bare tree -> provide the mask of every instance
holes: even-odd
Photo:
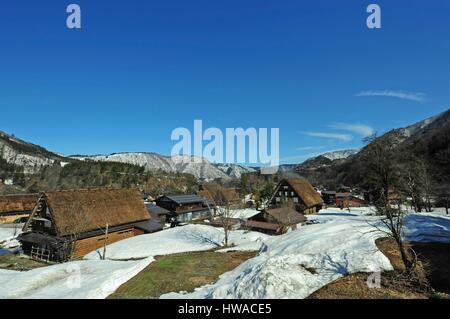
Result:
[[[407,212],[403,208],[401,201],[394,206],[386,203],[386,199],[383,197],[377,202],[376,207],[379,215],[381,215],[381,222],[386,228],[382,228],[371,224],[373,226],[379,231],[387,235],[387,237],[392,238],[396,243],[402,259],[406,272],[410,274],[413,272],[417,262],[417,257],[413,249],[408,246],[403,239],[404,219]]]
[[[421,197],[420,189],[418,185],[417,176],[417,169],[413,162],[411,162],[406,165],[404,175],[404,189],[406,193],[411,199],[411,207],[416,213],[421,211],[422,207],[421,206]]]
[[[379,193],[378,196],[386,198],[385,202],[389,204],[389,193],[395,186],[399,177],[398,165],[396,159],[397,152],[396,148],[397,144],[397,134],[391,131],[391,135],[386,135],[377,139],[376,133],[364,140],[368,145],[363,151],[364,161],[366,165],[366,174],[367,182]]]
[[[418,158],[418,175],[419,179],[420,187],[424,196],[425,208],[427,212],[432,212],[432,198],[434,191],[435,186],[434,181],[431,175],[430,170],[426,161],[424,158]]]
[[[411,273],[414,269],[416,264],[415,254],[412,249],[408,248],[403,238],[404,219],[406,212],[403,208],[401,197],[397,199],[396,205],[392,205],[390,197],[390,191],[398,184],[402,176],[397,163],[397,136],[394,131],[390,134],[377,139],[375,135],[367,140],[370,144],[365,151],[365,161],[367,169],[367,176],[370,180],[372,186],[379,195],[375,203],[376,211],[381,217],[381,223],[386,227],[381,227],[375,226],[376,229],[384,233],[389,237],[395,240],[407,273]],[[409,252],[411,250],[413,258]]]
[[[414,209],[415,212],[421,212],[423,206],[427,212],[432,212],[432,199],[435,192],[435,183],[427,162],[425,158],[412,155],[409,159],[407,159],[402,172],[404,183],[404,188],[406,192],[411,198],[411,205]]]
[[[232,229],[233,223],[234,211],[231,209],[229,201],[221,191],[216,191],[212,196],[217,208],[217,215],[219,219],[220,224],[224,231],[224,246],[228,248],[229,242],[229,234]]]
[[[437,204],[444,206],[446,210],[446,214],[449,215],[450,197],[450,183],[448,184],[444,183],[437,188]]]

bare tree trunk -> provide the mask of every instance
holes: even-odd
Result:
[[[411,261],[410,257],[409,257],[406,249],[404,246],[403,240],[400,238],[396,238],[397,245],[398,245],[402,260],[403,263],[405,267],[405,269],[407,273],[411,273],[414,269],[414,262]]]
[[[449,197],[446,197],[446,207],[445,205],[446,210],[446,214],[449,215]]]
[[[229,228],[227,224],[224,228],[224,243],[225,247],[228,247],[228,242],[229,232]]]
[[[108,235],[109,229],[109,225],[107,222],[105,232],[104,246],[103,249],[102,260],[105,260],[106,258],[106,250]]]

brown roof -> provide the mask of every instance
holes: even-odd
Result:
[[[312,186],[307,180],[303,179],[286,179],[285,181],[291,185],[294,190],[299,196],[308,208],[318,205],[322,205],[323,201],[320,195]]]
[[[198,192],[198,195],[208,199],[214,202],[214,197],[215,197],[217,193],[221,193],[224,197],[229,203],[233,203],[240,202],[240,198],[238,194],[235,189],[231,188],[226,188],[220,185],[210,183],[212,184],[206,184],[202,185],[203,189]]]
[[[66,236],[105,228],[106,224],[110,226],[114,226],[148,220],[150,219],[149,214],[137,189],[121,189],[99,188],[97,189],[75,190],[71,191],[51,192],[45,193],[47,203],[51,211],[52,217],[59,236]]]
[[[299,213],[295,210],[291,208],[287,207],[281,207],[283,208],[268,209],[267,208],[266,213],[270,215],[272,217],[278,222],[283,225],[290,225],[297,224],[303,222],[307,220],[305,216],[304,215]]]
[[[248,227],[262,229],[277,231],[281,226],[278,224],[271,223],[259,221],[248,220],[245,224],[247,228]]]
[[[23,194],[19,195],[10,195],[0,196],[0,213],[13,212],[27,212],[32,211],[36,204],[38,199],[38,194]]]

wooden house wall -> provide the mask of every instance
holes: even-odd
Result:
[[[316,208],[314,207],[307,210],[305,204],[301,198],[294,189],[293,189],[289,183],[285,182],[280,184],[278,190],[277,188],[276,193],[272,200],[271,205],[273,207],[280,207],[287,204],[287,205],[292,207],[300,213],[307,214],[312,214],[316,212]]]
[[[105,233],[97,236],[87,238],[76,241],[75,246],[73,259],[80,258],[89,253],[103,247],[105,242]],[[109,233],[107,240],[107,245],[111,244],[115,242],[135,236],[135,232],[140,230],[136,230],[132,227],[127,229],[119,231]]]
[[[177,206],[175,207],[175,211],[176,213],[180,213],[192,211],[204,209],[204,207],[202,203],[195,203],[191,204],[182,204],[181,206]]]
[[[322,207],[318,205],[308,208],[307,206],[299,195],[291,186],[287,181],[280,184],[274,195],[270,204],[271,207],[281,207],[284,205],[294,208],[298,212],[306,215],[309,214],[315,214]]]

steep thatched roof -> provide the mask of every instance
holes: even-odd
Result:
[[[71,235],[105,228],[107,223],[110,227],[115,226],[148,220],[150,219],[149,214],[137,189],[119,189],[99,188],[94,189],[52,192],[45,193],[46,201],[51,213],[58,235],[63,236]]]
[[[307,180],[303,179],[291,178],[293,179],[286,179],[280,182],[279,186],[285,181],[291,186],[308,208],[318,205],[323,205],[323,200],[320,195],[312,186]],[[277,191],[278,189],[280,187],[277,187]]]
[[[220,185],[212,183],[208,183],[210,184],[204,184],[202,185],[202,189],[198,193],[199,196],[206,198],[213,202],[214,202],[216,197],[217,197],[217,193],[224,197],[230,204],[235,204],[240,203],[240,199],[239,195],[235,189],[231,188],[226,188]]]
[[[39,197],[38,194],[21,194],[19,195],[10,195],[0,196],[0,213],[15,212],[31,212],[35,206]]]
[[[272,217],[279,223],[283,225],[292,225],[304,222],[307,220],[305,216],[304,215],[299,213],[295,210],[291,208],[287,207],[282,207],[284,208],[268,209],[267,208],[266,213],[270,215]]]

